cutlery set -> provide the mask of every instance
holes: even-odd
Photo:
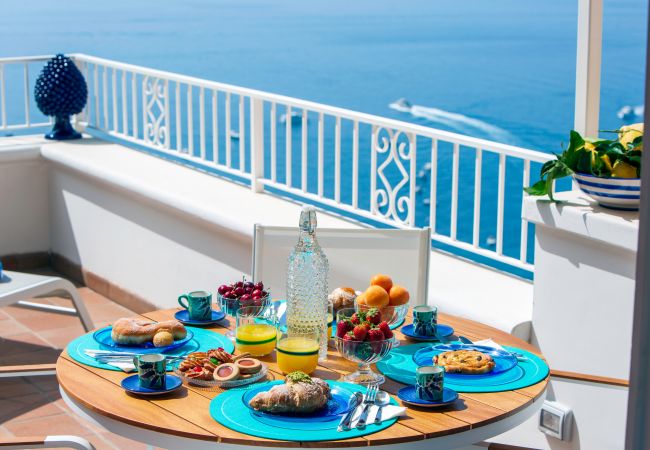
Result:
[[[133,363],[133,357],[141,355],[142,354],[131,352],[122,352],[102,350],[85,350],[84,353],[88,356],[95,359],[100,362],[105,363]],[[181,356],[167,356],[167,360],[171,361],[185,358]]]
[[[357,422],[356,427],[361,429],[365,427],[370,410],[372,406],[379,406],[373,423],[377,424],[381,423],[381,415],[383,407],[390,403],[390,398],[388,394],[378,389],[378,385],[371,385],[367,390],[365,395],[356,391],[349,401],[349,410],[341,420],[337,429],[339,432],[346,431],[351,429],[351,423],[358,409],[362,408],[361,414]]]

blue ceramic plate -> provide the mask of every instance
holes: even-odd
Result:
[[[338,420],[321,421],[313,420],[306,422],[283,421],[271,415],[260,415],[256,414],[242,402],[242,397],[248,390],[244,388],[227,390],[215,397],[210,403],[210,416],[217,422],[233,430],[253,436],[272,439],[309,442],[335,440],[359,437],[386,429],[396,422],[397,418],[390,419],[378,424],[370,423],[363,429],[354,429],[342,432],[337,432]],[[334,381],[327,381],[332,389],[340,388],[346,399],[355,392],[365,393],[367,389],[358,385]],[[282,381],[276,381],[263,384],[265,390],[274,385],[282,383]],[[397,401],[391,397],[391,404],[398,405]],[[256,385],[248,389],[253,389]]]
[[[354,392],[344,387],[338,386],[332,386],[331,392],[332,397],[323,409],[310,414],[300,415],[296,415],[292,413],[270,413],[254,410],[249,405],[250,400],[258,393],[268,391],[276,383],[271,384],[264,384],[248,390],[242,397],[242,401],[246,407],[250,409],[252,415],[257,419],[262,422],[272,426],[281,427],[289,423],[294,427],[296,423],[304,424],[313,423],[321,424],[332,421],[339,421],[345,413],[349,410],[348,403]]]
[[[128,345],[116,344],[111,337],[111,331],[112,327],[108,326],[100,329],[93,333],[93,337],[96,342],[103,346],[115,349],[134,351],[138,353],[161,353],[181,347],[190,341],[194,336],[192,330],[187,330],[187,334],[185,338],[174,341],[174,343],[168,346],[160,347],[154,347],[153,342],[147,342],[142,344]]]
[[[166,375],[165,380],[166,388],[161,390],[145,388],[140,386],[138,375],[137,374],[124,378],[121,383],[122,388],[128,392],[133,394],[150,396],[167,394],[176,390],[182,386],[182,381],[180,378],[173,375]]]
[[[401,332],[406,336],[414,340],[427,342],[432,341],[438,341],[438,338],[434,336],[423,336],[415,333],[413,324],[411,324],[401,328]],[[437,331],[438,337],[443,338],[453,335],[454,330],[451,326],[442,324],[437,324]]]
[[[485,374],[474,375],[470,374],[456,374],[446,373],[445,377],[453,378],[462,377],[460,378],[483,376],[489,376],[508,371],[517,365],[517,358],[511,353],[485,346],[464,344],[441,344],[428,347],[422,348],[413,355],[413,361],[419,366],[429,366],[433,365],[433,357],[443,352],[461,350],[475,350],[491,356],[496,364],[494,368],[489,372]]]
[[[212,310],[212,316],[210,320],[204,321],[193,320],[189,318],[189,313],[186,309],[182,309],[174,314],[175,319],[186,325],[196,326],[200,326],[211,325],[216,323],[220,321],[225,317],[225,313],[221,311]]]
[[[443,397],[442,401],[436,402],[420,399],[416,394],[416,390],[415,386],[408,386],[401,389],[397,392],[397,396],[405,403],[421,407],[429,408],[445,406],[455,402],[459,395],[457,392],[447,387],[443,388]]]

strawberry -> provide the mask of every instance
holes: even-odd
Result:
[[[366,320],[375,325],[378,325],[381,321],[381,315],[380,311],[376,308],[371,308],[366,314]]]
[[[385,339],[384,335],[380,329],[376,328],[375,328],[368,331],[367,336],[367,340],[370,341],[381,341]]]
[[[393,337],[393,333],[390,327],[386,321],[382,321],[379,325],[378,327],[382,332],[385,338],[388,339]]]
[[[352,323],[348,320],[344,320],[344,321],[337,322],[336,336],[342,339],[345,335],[347,333],[353,329],[353,327]]]
[[[359,315],[355,312],[351,317],[350,320],[352,324],[357,325],[361,323],[361,319]]]
[[[352,341],[356,340],[352,331],[348,331],[343,337],[343,340],[348,341]]]
[[[352,331],[356,340],[360,341],[364,341],[368,332],[368,330],[365,325],[356,325]]]

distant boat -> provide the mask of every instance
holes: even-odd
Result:
[[[239,140],[240,136],[240,135],[237,131],[233,130],[231,130],[230,133],[230,139],[235,140]]]
[[[491,247],[496,245],[497,240],[496,239],[494,236],[488,236],[486,240],[486,244]]]
[[[292,111],[290,115],[291,117],[291,124],[293,125],[300,124],[302,119],[302,115],[298,112]],[[287,117],[286,113],[280,116],[280,122],[282,123],[286,123],[287,121]]]
[[[617,117],[622,120],[626,121],[630,121],[635,120],[642,117],[644,113],[644,106],[640,105],[633,107],[629,105],[624,105],[617,113]]]
[[[389,107],[395,110],[402,112],[411,112],[412,106],[412,105],[409,101],[404,98],[401,98],[391,103],[390,102]]]

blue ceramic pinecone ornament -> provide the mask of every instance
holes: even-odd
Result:
[[[73,129],[70,123],[70,116],[81,112],[86,104],[88,92],[86,82],[83,76],[71,59],[62,54],[58,54],[48,62],[41,72],[36,82],[34,93],[35,100],[39,109],[43,114],[55,117],[55,123],[51,132],[45,135],[46,138],[60,140],[77,139],[82,136]]]

